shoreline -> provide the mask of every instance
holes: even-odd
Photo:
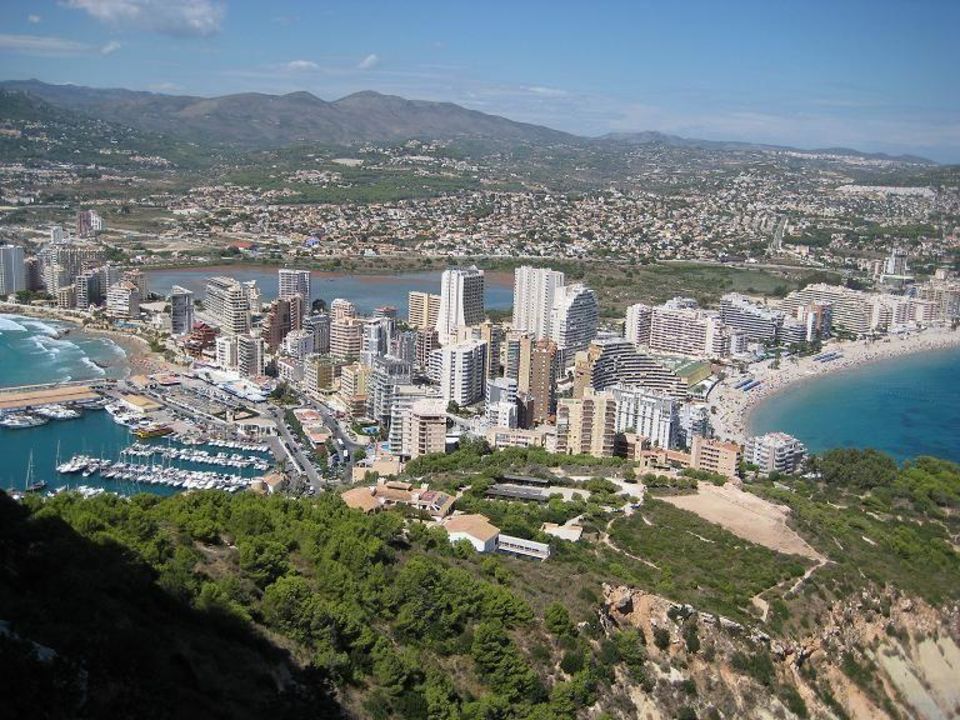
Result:
[[[80,319],[61,309],[22,305],[0,302],[0,313],[44,320],[54,320],[71,324],[70,334],[74,334],[107,339],[120,348],[125,357],[116,363],[101,368],[106,373],[117,368],[121,370],[119,379],[139,374],[150,374],[167,370],[167,363],[149,348],[149,343],[140,336],[116,330],[85,326]]]
[[[960,347],[960,330],[929,329],[919,333],[913,333],[904,337],[829,343],[822,348],[821,353],[831,351],[843,353],[842,358],[826,363],[815,362],[812,356],[797,359],[789,358],[782,361],[780,369],[770,369],[772,359],[749,365],[747,373],[763,383],[748,393],[732,389],[745,375],[727,379],[716,387],[709,402],[716,437],[743,443],[749,434],[751,416],[759,406],[784,390],[798,386],[805,382],[856,370],[874,363],[922,353],[939,351]]]

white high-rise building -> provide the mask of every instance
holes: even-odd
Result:
[[[313,353],[315,349],[315,339],[312,331],[303,329],[305,330],[294,330],[288,333],[284,339],[283,344],[283,348],[288,355],[299,360],[303,360],[308,355]]]
[[[443,272],[441,282],[441,299],[437,323],[437,332],[441,343],[446,343],[460,328],[480,324],[484,318],[484,272],[473,266],[469,268],[451,268]]]
[[[174,336],[180,336],[188,334],[192,331],[194,323],[194,303],[192,291],[176,285],[171,288],[171,294],[169,298],[171,318],[171,331]]]
[[[515,270],[513,304],[513,330],[527,333],[536,340],[550,338],[551,313],[557,288],[563,287],[565,283],[564,273],[547,268],[536,268],[529,266],[521,266]]]
[[[560,352],[564,364],[571,364],[576,352],[585,349],[596,336],[598,323],[598,303],[594,291],[581,284],[575,284],[556,288],[551,310],[550,337],[556,344]]]
[[[303,329],[311,331],[314,335],[314,342],[315,352],[322,354],[326,354],[330,352],[330,316],[326,313],[320,313],[307,316],[303,321]]]
[[[356,306],[351,302],[343,298],[334,298],[329,307],[329,312],[333,322],[356,318],[358,314]]]
[[[431,356],[431,376],[439,383],[441,395],[445,402],[453,401],[462,406],[470,405],[483,399],[485,384],[486,343],[474,340],[467,342],[447,345],[433,352]]]
[[[216,352],[216,364],[220,367],[226,370],[236,369],[238,361],[238,344],[236,336],[226,335],[221,335],[216,338],[215,344]]]
[[[691,306],[687,298],[676,298],[660,306],[654,307],[652,313],[649,346],[651,350],[662,353],[709,358],[720,358],[730,355],[730,332],[719,317]]]
[[[408,295],[408,323],[412,328],[427,329],[432,329],[436,328],[440,310],[441,296],[419,291],[410,291]]]
[[[744,462],[756,464],[761,472],[793,473],[800,469],[806,453],[806,447],[797,439],[787,434],[780,432],[774,432],[763,435],[751,437],[747,440],[743,456]]]
[[[139,317],[141,297],[138,287],[132,282],[123,280],[110,287],[106,296],[106,312],[111,316],[124,319],[135,319]]]
[[[675,447],[678,433],[678,403],[672,398],[664,394],[637,387],[617,385],[610,389],[617,403],[616,416],[616,432],[631,432],[648,439],[658,447],[666,449]]]
[[[243,376],[252,377],[262,376],[264,373],[265,357],[264,340],[260,337],[256,337],[248,335],[239,335],[235,337],[236,359],[237,371]]]
[[[249,333],[251,325],[250,310],[247,288],[241,283],[232,278],[226,277],[212,277],[207,280],[205,300],[205,311],[218,325],[223,333],[229,335],[236,335]]]
[[[301,270],[281,268],[279,272],[278,297],[287,300],[299,300],[300,306],[297,316],[300,321],[311,311],[311,276],[309,270]],[[297,330],[301,326],[298,321]]]
[[[650,336],[652,313],[652,308],[642,303],[638,303],[628,307],[626,312],[624,336],[637,347],[643,347],[648,345],[650,340]]]
[[[13,245],[0,245],[0,297],[14,294],[27,289],[26,280],[26,270],[24,250],[22,247]]]

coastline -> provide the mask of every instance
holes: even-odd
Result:
[[[162,358],[150,350],[148,342],[138,335],[115,330],[85,326],[81,319],[59,308],[49,308],[0,302],[0,313],[69,323],[72,327],[71,332],[90,337],[99,337],[109,340],[123,351],[125,358],[116,364],[125,370],[122,376],[141,374],[151,374],[165,370],[169,367]]]
[[[772,359],[749,365],[748,373],[763,384],[748,393],[732,388],[743,376],[729,378],[715,388],[709,401],[716,437],[743,443],[748,435],[751,415],[763,403],[782,391],[810,380],[846,372],[853,372],[862,367],[880,361],[921,353],[960,347],[960,330],[929,329],[902,337],[826,343],[821,352],[841,352],[843,358],[825,363],[815,362],[812,356],[797,359],[791,358],[782,361],[779,369],[771,369]]]

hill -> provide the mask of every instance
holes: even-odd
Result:
[[[555,130],[466,109],[455,104],[414,100],[372,92],[360,92],[330,103],[306,92],[277,95],[246,93],[211,98],[169,95],[120,89],[99,89],[70,85],[54,85],[31,80],[0,82],[0,88],[26,93],[56,107],[106,121],[155,133],[171,134],[190,141],[219,145],[224,144],[247,148],[265,148],[301,144],[345,145],[360,142],[384,143],[410,139],[443,139],[476,137],[516,143],[555,143],[576,141],[575,137]]]

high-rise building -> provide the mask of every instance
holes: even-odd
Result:
[[[643,347],[649,345],[650,337],[652,314],[652,308],[642,303],[638,303],[628,307],[626,312],[624,337],[637,347]]]
[[[558,287],[555,291],[554,300],[551,309],[550,338],[557,346],[561,354],[561,360],[564,365],[570,365],[577,351],[585,349],[596,335],[598,323],[598,305],[596,295],[592,290],[581,284]]]
[[[598,391],[609,388],[616,384],[639,387],[662,392],[680,401],[688,395],[688,386],[677,374],[648,355],[638,352],[632,343],[625,338],[613,336],[596,338],[586,351],[577,354],[574,369],[574,397],[580,397],[588,387]]]
[[[392,419],[392,408],[398,386],[410,385],[412,378],[412,368],[410,364],[392,356],[378,356],[373,359],[368,385],[367,412],[368,416],[381,424],[384,428],[388,428]]]
[[[757,304],[747,297],[737,293],[727,293],[720,298],[720,317],[724,324],[745,334],[750,340],[773,343],[778,341],[785,315],[783,311],[770,308]]]
[[[171,289],[171,293],[169,297],[171,318],[171,331],[174,336],[181,336],[189,334],[193,328],[194,322],[194,300],[192,292],[180,286],[174,285]]]
[[[484,394],[486,347],[482,341],[474,340],[463,343],[448,345],[434,351],[431,357],[431,376],[440,386],[440,393],[445,402],[454,402],[460,406],[470,405],[482,399]]]
[[[77,275],[74,281],[76,308],[85,309],[91,306],[100,304],[104,299],[107,288],[105,282],[103,268],[84,270]]]
[[[487,379],[485,394],[485,407],[487,421],[494,426],[513,428],[517,426],[517,384],[514,379],[503,378]]]
[[[250,309],[247,288],[242,284],[233,278],[218,276],[207,279],[204,305],[205,313],[220,327],[221,333],[228,335],[248,334],[251,327]]]
[[[10,245],[0,245],[0,297],[11,295],[27,289],[27,282],[24,249],[20,246]]]
[[[331,322],[330,315],[326,313],[318,313],[304,317],[303,324],[303,328],[312,332],[314,336],[314,345],[316,353],[325,354],[330,352],[330,330]]]
[[[358,314],[356,306],[348,300],[341,298],[334,298],[329,307],[332,322],[340,320],[346,320],[356,318]]]
[[[292,330],[285,337],[283,343],[284,350],[288,356],[302,360],[308,355],[314,352],[314,337],[312,332],[307,330]]]
[[[101,216],[95,210],[83,210],[77,212],[76,219],[76,234],[82,238],[93,237],[105,229],[105,224]]]
[[[362,362],[368,366],[372,366],[374,358],[381,357],[389,353],[393,330],[394,320],[388,317],[369,318],[364,325],[360,357]]]
[[[359,318],[346,317],[341,319],[334,318],[330,327],[330,354],[341,359],[352,359],[359,358],[362,350],[362,342],[365,323]]]
[[[226,370],[231,370],[236,369],[238,361],[238,347],[237,336],[233,335],[218,335],[215,340],[216,354],[216,364],[220,367]]]
[[[265,355],[264,342],[262,338],[249,335],[239,335],[235,337],[236,345],[237,369],[241,375],[249,377],[257,377],[264,375]]]
[[[339,395],[348,416],[352,419],[363,417],[367,411],[367,401],[368,383],[370,371],[368,367],[358,363],[352,363],[342,367],[341,372]]]
[[[799,307],[814,302],[831,304],[831,330],[835,326],[855,334],[865,334],[876,328],[876,322],[879,318],[875,316],[875,303],[871,297],[865,293],[844,287],[819,283],[808,285],[801,290],[791,292],[781,303],[781,308],[795,318]]]
[[[532,404],[530,418],[535,425],[550,422],[554,417],[556,410],[556,389],[560,368],[560,356],[556,343],[547,339],[541,339],[534,344],[530,350],[529,373],[523,388]]]
[[[557,412],[557,454],[586,454],[598,457],[609,457],[613,455],[616,435],[616,401],[610,393],[598,392],[588,389],[580,399],[566,398],[559,400]]]
[[[738,443],[726,442],[694,435],[691,444],[691,466],[695,469],[718,474],[731,478],[736,478],[742,456],[742,448]]]
[[[481,323],[484,319],[484,272],[473,266],[469,268],[452,268],[444,271],[441,280],[441,299],[437,323],[437,331],[441,344],[448,343],[460,328]]]
[[[419,291],[410,291],[408,297],[408,324],[415,329],[436,329],[440,309],[441,296]]]
[[[406,384],[394,387],[388,438],[392,452],[402,455],[404,426],[406,416],[417,401],[424,400],[438,400],[437,390],[434,386]]]
[[[528,333],[535,340],[551,337],[551,314],[557,289],[565,285],[565,273],[547,268],[535,268],[528,265],[516,268],[514,276],[513,315],[512,330]]]
[[[278,272],[278,297],[287,299],[299,296],[304,306],[304,315],[310,311],[311,299],[311,274],[309,270],[302,270],[282,268]]]
[[[315,398],[320,398],[327,391],[332,390],[336,373],[336,363],[328,356],[314,353],[308,356],[304,362],[304,372],[305,388],[308,394]]]
[[[609,391],[615,399],[617,406],[615,427],[617,432],[632,432],[641,437],[648,439],[652,445],[665,449],[673,448],[677,445],[678,424],[678,405],[675,399],[659,392],[633,386],[615,385]]]
[[[760,471],[765,473],[776,472],[787,474],[795,472],[800,469],[806,453],[806,447],[797,439],[785,433],[779,432],[775,432],[748,438],[744,451],[744,461],[756,465]]]
[[[291,314],[291,304],[298,302],[295,297],[292,302],[290,298],[279,298],[269,304],[262,322],[262,332],[267,346],[271,353],[277,352],[286,337],[292,329]]]
[[[439,342],[436,330],[432,328],[420,328],[415,331],[415,366],[422,371],[426,371],[430,365],[430,359],[434,350],[439,349]]]
[[[28,290],[39,290],[43,288],[43,271],[42,264],[38,257],[28,257],[25,261],[26,284]]]
[[[411,459],[424,455],[444,452],[446,439],[446,421],[445,408],[442,401],[423,399],[416,401],[404,415],[402,422],[402,438],[400,454]]]
[[[139,317],[139,308],[141,300],[140,291],[134,283],[122,280],[108,289],[106,299],[106,308],[107,314],[113,317],[124,319],[135,319]]]
[[[715,358],[727,357],[730,353],[730,333],[719,317],[690,306],[690,302],[684,298],[677,298],[654,308],[652,312],[649,348],[655,352],[698,357]]]

